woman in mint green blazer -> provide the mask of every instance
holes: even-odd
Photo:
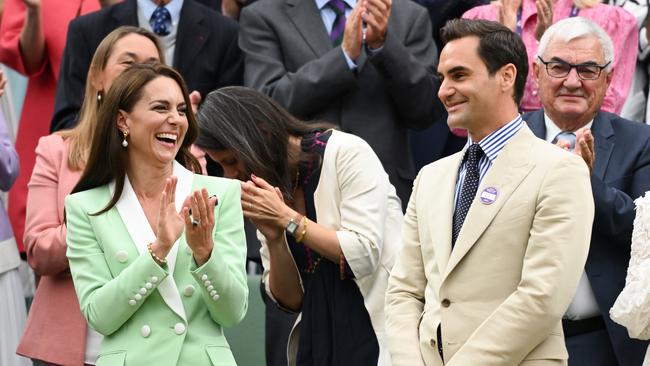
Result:
[[[246,314],[248,293],[245,270],[246,249],[240,200],[240,186],[236,181],[192,174],[201,168],[188,150],[198,133],[185,83],[177,72],[165,65],[136,65],[126,70],[115,80],[101,105],[87,165],[81,179],[66,200],[68,259],[82,314],[93,328],[104,335],[96,365],[236,365],[221,327],[237,324]]]

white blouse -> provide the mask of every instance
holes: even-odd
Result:
[[[626,284],[610,311],[610,317],[617,323],[626,327],[630,337],[645,340],[650,339],[650,192],[646,192],[645,196],[635,199],[636,209],[636,216],[634,222],[631,247],[631,255],[626,278]],[[650,366],[650,358],[647,351],[643,366]]]

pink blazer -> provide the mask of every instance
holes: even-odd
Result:
[[[56,134],[40,138],[36,151],[36,161],[29,185],[27,201],[25,233],[24,239],[28,263],[41,278],[29,313],[26,327],[16,353],[32,358],[63,365],[83,365],[85,352],[86,323],[82,315],[73,285],[66,256],[66,231],[63,221],[64,200],[81,177],[81,171],[71,171],[68,165],[69,142]]]
[[[40,137],[49,134],[50,121],[53,113],[56,86],[69,22],[76,17],[99,9],[99,2],[95,0],[42,0],[41,9],[46,53],[40,68],[36,73],[28,74],[24,67],[24,61],[19,46],[20,35],[24,22],[26,11],[23,0],[5,0],[0,30],[0,61],[29,78],[15,146],[20,158],[20,173],[9,195],[9,206],[8,211],[17,243],[22,252],[25,214],[25,203],[27,192],[27,185],[35,160],[34,150]]]
[[[626,100],[631,84],[636,65],[638,34],[637,24],[633,15],[623,8],[604,4],[598,4],[593,7],[580,10],[578,15],[593,21],[603,28],[611,38],[614,46],[613,76],[612,80],[600,110],[619,114]],[[534,0],[523,0],[522,19],[522,39],[527,49],[529,64],[529,71],[521,107],[525,111],[541,109],[541,102],[538,96],[538,86],[532,71],[532,65],[535,61],[538,45],[534,33],[537,20],[537,12]],[[475,19],[497,20],[497,8],[490,4],[469,9],[462,18]],[[573,0],[558,0],[555,4],[554,8],[553,23],[570,16]]]

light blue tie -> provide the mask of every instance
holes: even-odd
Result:
[[[562,131],[564,132],[560,132],[553,140],[552,143],[554,144],[558,142],[559,140],[563,140],[569,142],[570,146],[570,151],[573,151],[575,147],[576,141],[576,137],[574,133],[572,132]]]

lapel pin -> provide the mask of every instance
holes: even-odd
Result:
[[[489,205],[495,202],[497,198],[498,194],[498,192],[496,188],[492,187],[487,187],[481,192],[480,199],[481,203],[486,204],[484,205]]]

